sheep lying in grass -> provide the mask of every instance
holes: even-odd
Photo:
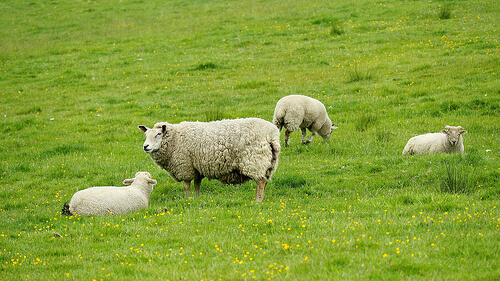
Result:
[[[290,134],[300,128],[302,132],[302,144],[309,144],[318,133],[324,139],[329,139],[333,129],[337,129],[337,127],[333,126],[331,121],[327,114],[325,106],[319,101],[313,98],[301,95],[290,95],[284,97],[277,102],[274,113],[273,122],[281,132],[282,127],[286,127],[285,136],[285,145],[289,147],[289,142]],[[307,129],[312,132],[311,136],[306,142],[305,138]]]
[[[198,197],[201,182],[203,178],[216,179],[225,184],[238,184],[243,183],[251,179],[257,181],[257,190],[255,201],[262,201],[267,183],[276,169],[280,152],[279,131],[274,125],[267,121],[257,118],[248,118],[244,119],[228,120],[206,122],[182,122],[178,124],[158,123],[151,129],[144,126],[138,126],[145,134],[146,138],[143,148],[150,156],[157,165],[164,169],[177,181],[183,181],[186,198],[189,198],[190,183],[193,179],[196,195]]]
[[[152,179],[150,173],[146,172],[137,172],[134,179],[125,179],[122,184],[132,184],[126,187],[105,186],[93,187],[76,192],[73,196],[69,203],[65,203],[61,214],[70,215],[75,215],[75,214],[87,216],[96,215],[117,215],[124,214],[142,209],[147,207],[153,185],[157,184],[156,180]]]
[[[403,154],[431,154],[443,152],[450,153],[459,153],[463,154],[464,150],[463,140],[462,135],[468,132],[460,126],[455,127],[447,125],[444,130],[439,133],[430,133],[413,137],[409,140],[403,150]]]

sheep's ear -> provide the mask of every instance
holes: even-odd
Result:
[[[158,184],[157,183],[157,181],[153,179],[148,179],[148,183],[154,185]]]
[[[339,128],[337,127],[332,125],[331,128],[332,130],[337,129]]]
[[[162,124],[161,127],[158,126],[157,128],[161,128],[161,133],[164,135],[168,135],[166,136],[170,135],[173,129],[173,126],[171,124],[165,123],[166,124]]]
[[[444,128],[441,132],[444,134],[448,134],[448,131],[445,129]]]
[[[123,182],[123,184],[128,185],[128,184],[132,184],[135,179],[135,178],[131,179],[125,179]]]
[[[145,132],[149,129],[147,127],[143,125],[139,125],[138,127],[141,131]]]
[[[461,132],[460,130],[460,134],[462,134],[462,135],[467,133],[467,131],[466,130],[462,130]]]

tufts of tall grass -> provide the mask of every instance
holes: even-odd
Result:
[[[438,15],[438,16],[440,20],[446,20],[451,18],[452,16],[452,10],[450,6],[451,5],[440,5],[440,9]]]
[[[444,163],[444,169],[440,187],[441,192],[455,194],[471,194],[477,190],[476,185],[475,177],[472,171],[462,164],[455,161],[446,160]]]

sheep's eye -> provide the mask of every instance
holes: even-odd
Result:
[[[158,132],[156,136],[158,136],[156,137],[161,136],[161,132],[159,132],[159,134]]]

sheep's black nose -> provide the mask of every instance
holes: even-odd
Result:
[[[149,145],[144,145],[143,148],[146,152]]]
[[[456,145],[456,141],[452,141],[451,143],[452,145]]]

